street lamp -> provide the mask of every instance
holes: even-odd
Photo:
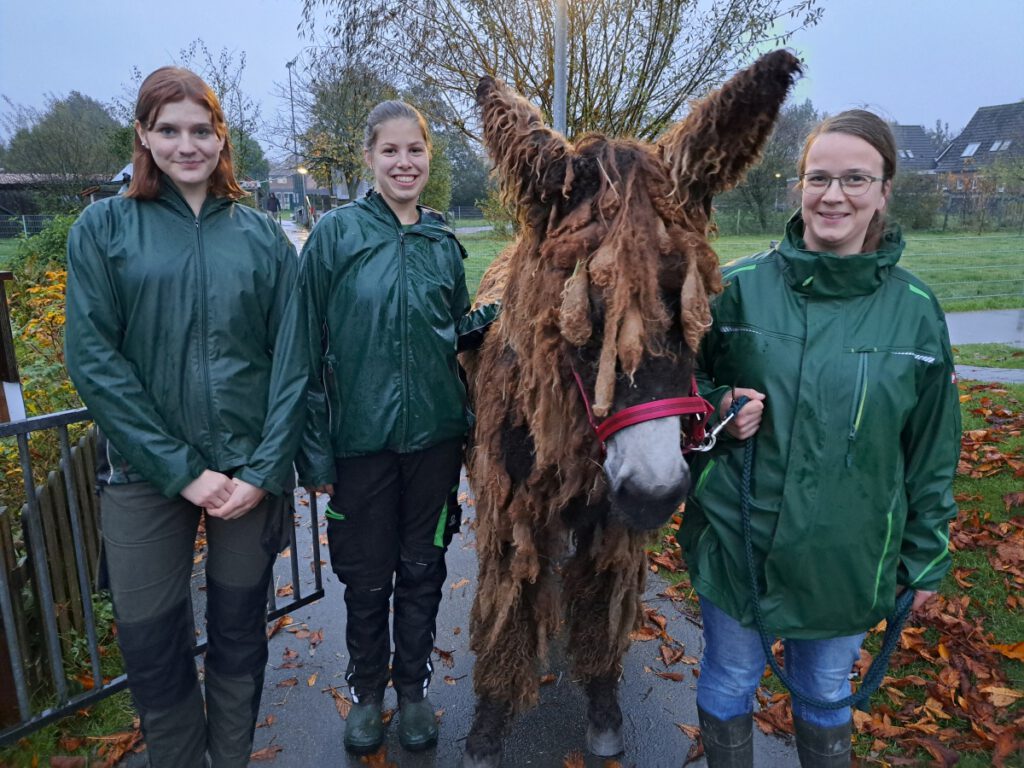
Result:
[[[295,162],[299,163],[299,157],[295,119],[292,71],[300,55],[296,55],[293,59],[286,63],[286,67],[288,72],[290,109],[291,113],[291,129],[293,140],[293,153]],[[306,207],[305,174],[306,170],[300,166],[295,169],[299,175],[301,192],[300,195],[300,203],[302,207]],[[308,219],[308,209],[306,213]]]
[[[554,6],[554,87],[552,117],[555,130],[565,135],[567,127],[567,45],[567,0],[553,0]]]

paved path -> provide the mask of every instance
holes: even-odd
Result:
[[[1024,309],[1010,309],[946,314],[952,346],[983,343],[998,343],[1024,348]],[[986,368],[982,367],[957,365],[957,374],[962,379],[997,383],[998,382],[1024,384],[1024,369]]]
[[[281,768],[306,768],[319,765],[358,766],[363,764],[343,752],[342,739],[344,723],[338,713],[330,687],[347,697],[343,676],[347,661],[344,639],[345,615],[340,584],[325,564],[326,598],[292,614],[294,623],[273,636],[260,719],[261,723],[272,717],[272,725],[257,729],[255,748],[282,747],[272,764]],[[435,654],[436,669],[429,696],[440,715],[440,737],[437,749],[416,756],[404,752],[398,743],[395,726],[389,728],[386,744],[389,759],[402,768],[458,768],[473,712],[472,672],[473,656],[468,647],[468,616],[476,585],[475,539],[468,519],[450,547],[447,559],[449,573],[439,616],[436,646],[450,654],[450,668]],[[696,725],[695,694],[696,666],[678,663],[667,669],[659,658],[659,640],[634,643],[625,659],[620,698],[626,719],[624,731],[627,752],[619,759],[623,768],[679,768],[692,742],[675,724]],[[561,648],[557,648],[546,670],[555,676],[553,682],[542,687],[542,705],[516,721],[511,734],[505,741],[504,768],[558,768],[571,751],[585,752],[585,702],[580,687],[570,680]],[[668,634],[682,645],[687,655],[699,658],[703,647],[699,625],[683,611],[683,604],[659,596],[665,583],[653,575],[644,601],[666,616]],[[795,749],[784,740],[767,737],[755,730],[758,767],[785,768],[796,765]],[[307,556],[301,554],[300,573],[306,593],[314,581]],[[290,557],[278,560],[278,587],[290,583]],[[682,673],[681,683],[655,676],[657,670]],[[306,632],[320,632],[324,640],[312,650]],[[299,525],[300,542],[309,540],[309,519]],[[601,768],[605,761],[587,756],[586,768]],[[389,690],[384,704],[389,708],[396,707],[395,693]],[[464,503],[467,518],[473,518],[473,507]],[[318,533],[326,540],[322,522]]]

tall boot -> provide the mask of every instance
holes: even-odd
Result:
[[[722,721],[698,708],[699,721],[706,760],[708,768],[752,768],[753,762],[752,724],[753,720],[752,714],[744,714]]]
[[[851,746],[852,720],[837,726],[826,727],[815,725],[799,718],[794,718],[797,749],[801,768],[849,768],[851,761]]]
[[[244,588],[228,587],[207,576],[207,624],[208,644],[205,681],[208,729],[208,746],[213,768],[244,768],[248,765],[263,686],[265,668],[268,657],[266,627],[268,569],[265,579],[253,587]]]

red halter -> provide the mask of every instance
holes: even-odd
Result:
[[[572,373],[585,406],[588,419],[604,450],[607,439],[617,432],[631,425],[668,416],[690,416],[683,432],[689,437],[683,451],[692,451],[702,445],[705,439],[705,424],[707,415],[713,412],[713,407],[706,400],[699,396],[695,378],[691,378],[691,396],[661,399],[628,407],[615,413],[598,424],[581,378],[573,366]]]

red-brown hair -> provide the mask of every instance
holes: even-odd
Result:
[[[215,93],[198,75],[185,68],[166,66],[153,71],[142,83],[135,108],[135,119],[145,130],[151,129],[164,105],[187,99],[209,110],[216,135],[224,140],[219,161],[210,178],[208,190],[213,196],[234,199],[242,198],[245,193],[235,179],[230,138],[223,111]],[[134,132],[133,171],[127,197],[149,200],[158,198],[160,186],[160,171],[148,149],[143,146],[137,131]]]

